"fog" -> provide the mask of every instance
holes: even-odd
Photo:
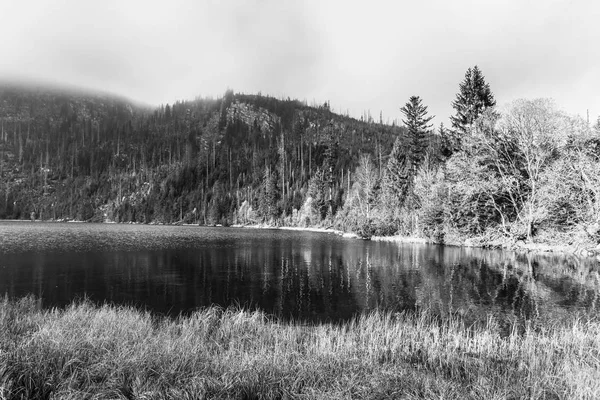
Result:
[[[452,113],[451,103],[467,68],[477,64],[481,68],[500,105],[517,98],[551,97],[567,112],[585,117],[587,109],[593,122],[600,113],[600,47],[593,40],[600,37],[600,3],[591,1],[459,1],[395,2],[310,1],[304,2],[268,1],[108,1],[100,2],[68,0],[49,2],[39,1],[1,3],[0,77],[8,80],[25,79],[103,90],[149,104],[169,103],[198,96],[218,96],[228,88],[241,92],[269,94],[320,103],[329,100],[333,109],[357,117],[369,109],[375,119],[393,120],[401,117],[399,109],[411,95],[419,95],[435,117],[434,123],[446,122]]]

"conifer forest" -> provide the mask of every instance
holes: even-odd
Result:
[[[395,235],[423,238],[438,243],[463,243],[466,239],[481,245],[520,241],[600,243],[600,123],[564,114],[556,103],[547,99],[524,99],[498,105],[482,71],[476,66],[467,70],[454,99],[447,99],[455,111],[450,126],[433,126],[426,99],[416,95],[398,101],[400,121],[390,124],[367,112],[359,119],[332,112],[330,104],[312,105],[296,100],[226,91],[221,98],[198,98],[152,108],[109,95],[5,83],[0,86],[0,218],[209,225],[253,225],[333,228],[365,237]]]

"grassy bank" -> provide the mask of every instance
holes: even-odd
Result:
[[[162,398],[181,399],[204,398],[441,398],[448,399],[478,398],[598,398],[600,390],[600,323],[574,320],[567,326],[554,326],[503,336],[493,320],[476,327],[465,327],[457,320],[440,321],[426,314],[417,316],[374,313],[340,326],[322,325],[280,324],[259,313],[209,308],[175,320],[157,318],[134,309],[78,303],[61,310],[39,311],[33,298],[17,300],[3,299],[0,304],[0,399],[28,398],[134,398],[145,399]]]

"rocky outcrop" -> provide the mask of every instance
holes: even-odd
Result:
[[[227,112],[227,117],[228,123],[237,119],[242,121],[249,126],[254,126],[255,124],[260,128],[263,133],[274,131],[276,126],[281,123],[280,117],[264,109],[236,101],[237,102],[232,103]]]

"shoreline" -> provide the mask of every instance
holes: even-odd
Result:
[[[308,227],[300,227],[282,226],[260,225],[252,225],[234,224],[229,227],[235,228],[254,229],[286,230],[293,231],[322,233],[333,234],[347,238],[363,239],[355,233],[350,232],[346,232],[330,228]]]
[[[476,238],[467,238],[459,242],[438,243],[430,239],[425,238],[399,235],[387,236],[373,236],[369,238],[364,238],[352,232],[346,232],[332,228],[310,227],[276,226],[264,224],[245,225],[241,224],[231,224],[230,228],[255,229],[286,230],[290,231],[324,233],[337,235],[346,238],[368,240],[379,242],[414,244],[428,244],[457,247],[491,249],[497,249],[522,253],[569,255],[585,258],[595,257],[600,262],[600,243],[596,246],[581,244],[577,245],[561,244],[551,244],[546,242],[536,243],[527,243],[523,241],[512,242],[496,241],[485,243],[478,243]],[[221,224],[216,226],[179,223],[164,223],[150,222],[150,223],[102,221],[96,223],[107,224],[165,225],[175,226],[223,227]],[[9,219],[0,221],[7,222],[31,222],[68,223],[87,223],[86,221],[70,220],[38,220],[32,221],[28,219],[19,220]]]
[[[517,241],[516,243],[500,242],[494,242],[479,244],[474,242],[477,238],[468,238],[461,242],[438,243],[432,240],[426,238],[397,235],[389,236],[373,236],[370,238],[363,238],[354,233],[337,230],[331,228],[274,226],[266,225],[249,225],[235,224],[230,226],[236,228],[287,230],[312,232],[334,234],[347,238],[351,238],[383,242],[413,244],[427,244],[456,247],[490,249],[497,249],[522,253],[572,255],[577,257],[588,258],[594,257],[600,262],[600,245],[594,248],[590,248],[590,246],[558,245],[547,243],[526,243],[522,241]]]
[[[397,236],[373,236],[371,240],[376,241],[400,243],[429,244],[458,247],[471,248],[494,249],[524,253],[570,255],[587,258],[595,257],[600,262],[600,244],[595,247],[582,245],[564,245],[545,243],[527,243],[523,241],[518,241],[514,243],[505,242],[475,243],[476,238],[468,238],[461,242],[438,243],[429,239],[417,237],[413,237],[396,235]]]

